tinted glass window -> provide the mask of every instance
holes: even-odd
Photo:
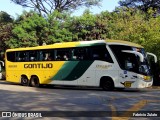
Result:
[[[103,45],[104,46],[99,46],[85,47],[67,48],[53,49],[35,50],[22,51],[12,52],[8,52],[7,55],[7,59],[10,61],[24,62],[39,61],[70,61],[75,60],[79,61],[86,60],[100,60],[109,62],[113,63],[113,62],[109,53],[105,46]]]
[[[54,61],[55,60],[55,56],[54,49],[50,49],[46,50],[41,50],[37,51],[38,61]]]
[[[106,61],[112,63],[113,63],[113,61],[106,47],[107,46],[102,45],[104,46],[95,46],[90,48],[91,50],[92,56],[90,57],[94,60],[99,60]]]
[[[70,48],[66,49],[57,49],[55,50],[56,60],[59,61],[66,61],[71,60],[72,56],[72,49],[68,49]]]
[[[13,62],[15,62],[16,59],[15,52],[8,52],[7,55],[7,60]]]
[[[74,50],[73,59],[74,60],[89,60],[90,59],[89,55],[89,51],[87,47],[81,47],[77,48],[74,48],[73,52]]]
[[[115,56],[116,57],[119,64],[121,68],[121,69],[126,70],[132,71],[135,72],[139,72],[139,67],[138,58],[139,60],[138,56],[135,55],[135,54],[123,52],[123,50],[129,50],[134,51],[131,49],[133,48],[129,46],[117,45],[110,45],[110,47],[112,50]]]
[[[28,51],[29,56],[29,60],[27,61],[37,61],[38,59],[37,54],[38,56],[37,52],[39,51]]]
[[[16,53],[17,61],[22,62],[28,61],[28,52],[26,51],[19,51],[17,52]]]

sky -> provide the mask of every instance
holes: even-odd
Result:
[[[0,11],[2,11],[6,12],[10,15],[15,18],[19,15],[21,15],[24,10],[29,11],[29,8],[24,8],[20,6],[15,4],[12,2],[10,1],[12,0],[3,0],[3,3],[2,0],[1,0],[0,9]],[[114,10],[117,5],[118,7],[118,1],[120,0],[102,0],[101,7],[93,7],[89,10],[94,14],[97,14],[103,11],[107,11],[106,10],[110,11],[110,12]],[[78,16],[82,14],[85,9],[84,7],[82,8],[80,8],[73,13],[73,15]]]

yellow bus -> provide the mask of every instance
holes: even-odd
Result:
[[[6,62],[5,60],[6,68],[6,81],[23,84],[22,85],[38,87],[45,84],[62,85],[85,86],[90,86],[101,87],[105,90],[111,90],[115,88],[140,88],[151,87],[153,80],[151,74],[149,65],[147,59],[147,55],[144,50],[142,46],[137,44],[125,41],[113,40],[96,40],[92,41],[68,42],[61,43],[57,43],[50,45],[11,49],[6,50]],[[152,55],[157,59],[155,55],[151,53],[148,55]]]

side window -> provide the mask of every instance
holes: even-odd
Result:
[[[28,61],[27,58],[27,51],[19,51],[17,52],[16,53],[16,61],[21,62]]]
[[[76,48],[72,51],[74,51],[73,56],[73,60],[89,60],[89,54],[88,56],[89,52],[88,54],[88,48],[86,47],[78,47],[80,48]]]
[[[53,49],[49,49],[51,50],[46,50],[43,54],[45,62],[46,61],[51,61],[55,60],[55,54]]]
[[[28,51],[29,55],[29,61],[37,61],[38,60],[37,57],[37,51]]]
[[[54,61],[55,59],[55,54],[53,49],[46,49],[48,50],[44,49],[46,50],[41,50],[37,51],[38,57],[38,61]]]
[[[113,63],[113,61],[105,45],[102,46],[102,45],[98,46],[95,46],[91,47],[91,52],[93,61],[94,60],[99,60],[106,61],[112,63]]]
[[[71,60],[72,54],[72,49],[68,48],[69,49],[57,49],[55,50],[56,58],[57,61],[66,61]]]
[[[121,68],[125,70],[136,71],[138,71],[139,68],[137,67],[138,65],[137,57],[133,54],[122,52],[122,50],[131,50],[133,49],[129,46],[117,45],[110,45],[110,47],[114,54]]]
[[[7,52],[7,60],[13,62],[15,62],[16,58],[15,54],[16,56],[15,52]]]

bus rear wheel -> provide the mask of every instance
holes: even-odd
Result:
[[[33,87],[39,87],[40,86],[39,79],[37,76],[32,76],[30,80],[30,86]]]
[[[29,82],[27,77],[25,76],[21,76],[21,85],[24,86],[28,86],[28,82]]]
[[[107,91],[115,89],[114,88],[114,84],[112,80],[110,79],[103,79],[101,82],[101,86],[103,90]]]

